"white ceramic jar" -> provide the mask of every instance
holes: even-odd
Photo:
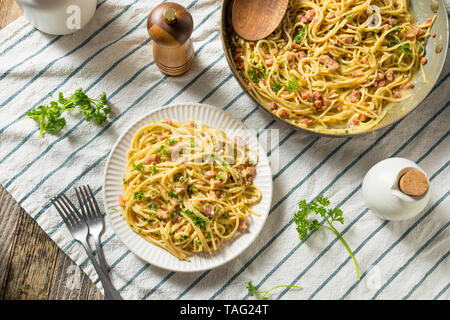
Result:
[[[389,158],[378,163],[370,169],[363,180],[362,191],[365,203],[370,210],[381,219],[397,221],[413,218],[423,211],[430,199],[429,181],[424,171],[415,163],[409,160],[401,158]],[[407,189],[412,189],[418,191],[420,195],[412,196],[405,193]],[[407,172],[412,179],[406,179],[407,185],[401,183]]]
[[[49,34],[58,35],[66,35],[77,31],[84,27],[92,18],[96,10],[97,0],[16,0],[28,21],[36,28],[41,31]]]

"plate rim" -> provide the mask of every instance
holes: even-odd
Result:
[[[143,261],[148,263],[153,266],[166,270],[176,272],[189,273],[205,271],[214,269],[224,265],[235,259],[250,247],[257,239],[264,228],[272,206],[273,196],[273,174],[269,159],[257,136],[251,133],[252,138],[256,141],[258,148],[264,151],[264,157],[267,162],[267,168],[271,176],[268,195],[264,194],[269,199],[267,208],[264,208],[264,215],[260,215],[263,219],[261,226],[252,236],[252,238],[246,245],[242,247],[234,254],[213,266],[208,266],[187,270],[169,266],[165,266],[155,262],[142,255],[140,251],[128,245],[123,236],[116,228],[115,224],[111,220],[111,214],[107,204],[106,195],[106,186],[107,174],[111,161],[113,155],[116,151],[119,145],[126,135],[140,122],[154,114],[170,108],[175,109],[184,106],[190,106],[194,108],[206,108],[222,114],[238,122],[242,127],[242,129],[250,130],[242,121],[227,111],[212,105],[192,102],[180,102],[159,107],[134,120],[118,137],[110,151],[103,170],[102,184],[103,206],[110,225],[114,233],[125,247],[136,256]],[[158,247],[148,242],[148,244],[153,246]]]

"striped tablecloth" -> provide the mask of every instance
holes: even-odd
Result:
[[[257,288],[268,289],[276,285],[299,284],[304,290],[282,289],[271,294],[272,299],[444,299],[450,298],[449,257],[450,221],[449,180],[449,97],[450,83],[448,62],[433,91],[420,108],[398,123],[377,133],[353,139],[332,139],[300,134],[260,111],[242,91],[227,67],[220,41],[220,18],[221,0],[183,0],[179,2],[190,9],[195,21],[193,39],[196,51],[196,61],[191,71],[182,77],[170,78],[162,75],[153,62],[150,41],[145,27],[147,15],[159,1],[117,0],[101,0],[95,18],[81,31],[69,36],[49,36],[36,31],[22,17],[0,32],[0,182],[67,255],[100,287],[96,274],[81,247],[73,241],[54,208],[49,205],[49,198],[60,192],[73,191],[74,186],[87,183],[94,187],[97,198],[101,198],[102,172],[111,147],[121,133],[137,118],[155,108],[177,102],[200,102],[226,109],[250,127],[258,129],[262,138],[268,130],[278,130],[280,137],[279,144],[268,146],[267,153],[280,155],[279,166],[273,171],[274,191],[273,206],[262,234],[252,246],[236,259],[222,267],[206,272],[189,274],[169,272],[145,263],[132,254],[119,240],[108,225],[102,240],[113,281],[124,297],[130,299],[248,299],[246,285],[250,279]],[[378,161],[393,156],[403,157],[416,161],[431,177],[431,200],[424,213],[411,220],[397,223],[379,220],[365,207],[361,195],[361,181],[368,169]],[[48,135],[41,140],[35,123],[30,120],[19,121],[27,110],[50,101],[49,94],[70,93],[81,86],[93,97],[106,90],[114,111],[106,125],[99,127],[68,115],[68,125],[61,135]],[[361,281],[356,281],[354,266],[343,246],[332,233],[323,231],[312,234],[306,243],[299,242],[292,218],[300,199],[310,200],[322,193],[344,210],[345,222],[339,229],[355,253],[361,269]]]

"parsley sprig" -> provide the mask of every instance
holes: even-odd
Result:
[[[334,222],[344,223],[343,211],[338,208],[329,208],[330,202],[328,199],[322,196],[318,196],[315,201],[312,201],[308,204],[305,199],[299,202],[299,208],[298,212],[294,214],[294,222],[298,225],[296,229],[299,235],[300,240],[304,241],[307,239],[309,231],[316,231],[321,228],[325,228],[333,232],[341,241],[349,253],[356,267],[357,279],[360,280],[360,275],[358,265],[354,255],[352,251],[347,243],[337,229],[333,225]],[[310,221],[307,219],[310,214],[314,214],[324,218],[328,225],[319,223],[317,219]]]
[[[72,110],[76,110],[84,115],[84,119],[88,122],[95,120],[96,123],[101,124],[105,122],[112,109],[108,105],[106,93],[102,93],[98,99],[89,98],[85,92],[81,89],[77,89],[71,96],[67,98],[60,92],[57,101],[53,101],[46,105],[41,105],[28,112],[25,118],[29,118],[39,122],[40,128],[40,134],[39,138],[43,137],[48,132],[59,132],[66,126],[66,120],[63,116],[63,113]]]
[[[254,286],[250,280],[247,284],[246,288],[248,289],[248,295],[250,296],[254,296],[257,294],[263,294],[263,297],[262,295],[261,300],[268,300],[268,294],[272,291],[279,288],[286,288],[288,287],[293,288],[297,288],[302,289],[302,287],[301,286],[289,285],[282,285],[276,286],[268,290],[262,291],[258,291]]]

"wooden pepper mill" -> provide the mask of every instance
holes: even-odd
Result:
[[[194,57],[194,48],[190,37],[193,30],[193,20],[191,14],[182,6],[176,3],[168,2],[159,5],[153,9],[148,18],[147,23],[148,32],[153,41],[153,51],[154,59],[156,64],[162,72],[170,76],[178,76],[183,74],[189,70],[192,64]]]

